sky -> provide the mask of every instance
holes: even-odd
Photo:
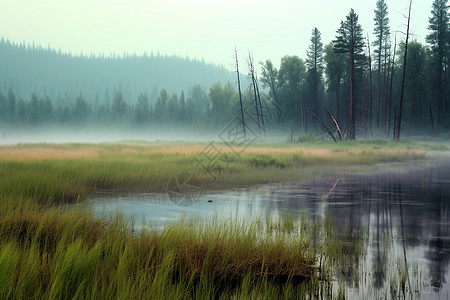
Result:
[[[340,23],[353,7],[363,28],[373,42],[373,22],[376,0],[276,0],[271,1],[257,0],[39,0],[0,0],[0,36],[13,41],[39,44],[75,54],[134,54],[141,55],[145,53],[176,55],[218,64],[230,69],[234,68],[234,50],[236,46],[241,63],[245,63],[245,59],[251,51],[256,63],[269,59],[278,67],[282,57],[286,55],[297,55],[304,59],[310,42],[312,28],[317,27],[322,35],[322,41],[325,45],[333,40]],[[424,43],[433,0],[414,0],[412,4],[411,21],[411,38]],[[406,32],[406,28],[409,0],[386,0],[389,11],[391,32],[400,31]],[[404,35],[399,33],[397,39],[404,39]]]

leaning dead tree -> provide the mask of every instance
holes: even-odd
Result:
[[[235,52],[236,68],[238,84],[239,97],[240,101],[241,116],[242,120],[241,118],[243,129],[244,139],[246,139],[246,128],[244,114],[242,98],[240,83],[239,67],[238,60],[237,50],[235,47]]]
[[[326,110],[330,118],[335,126],[339,136],[339,139],[342,141],[344,141],[344,138],[337,121],[336,120],[329,111],[327,107],[325,107]]]
[[[264,117],[264,112],[263,114],[261,99],[259,89],[259,85],[258,80],[256,74],[255,77],[256,88],[258,99],[261,115],[262,126],[263,128],[264,134],[266,133]]]
[[[306,112],[308,112],[317,122],[321,127],[334,141],[334,142],[338,142],[337,141],[334,135],[325,123],[316,116],[314,112],[313,112],[307,108],[304,108]]]
[[[249,72],[249,76],[251,80],[251,85],[254,95],[255,104],[257,121],[258,126],[258,130],[262,129],[265,134],[265,128],[263,112],[261,102],[258,84],[257,82],[256,73],[254,67],[254,60],[250,52],[249,53],[248,62]]]
[[[403,71],[402,78],[401,93],[399,105],[399,109],[397,121],[397,125],[395,135],[395,139],[400,141],[401,126],[404,97],[405,76],[406,74],[407,53],[408,45],[409,34],[410,24],[410,20],[411,10],[412,0],[410,0],[409,10],[408,15],[408,19],[406,36],[405,45],[405,50],[403,64]]]

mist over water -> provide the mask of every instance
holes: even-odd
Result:
[[[237,221],[257,219],[293,217],[300,220],[304,211],[314,223],[331,216],[335,221],[342,240],[350,244],[349,261],[344,269],[335,274],[335,281],[346,284],[346,295],[352,298],[382,297],[389,294],[393,284],[399,282],[401,274],[406,274],[410,299],[445,299],[449,297],[450,271],[450,162],[448,158],[442,161],[432,160],[401,164],[389,164],[358,168],[300,182],[268,185],[248,190],[235,190],[216,193],[206,193],[192,203],[174,202],[165,194],[118,195],[110,194],[99,195],[90,201],[98,215],[111,214],[119,210],[129,216],[135,216],[137,226],[142,226],[144,220],[157,227],[176,222],[183,218],[200,218],[206,222],[215,217],[232,218]]]
[[[200,142],[204,143],[219,140],[218,136],[216,132],[203,130],[202,131],[186,128],[175,128],[171,129],[165,128],[148,129],[128,128],[113,127],[109,128],[103,127],[98,128],[82,127],[65,128],[49,127],[44,128],[32,129],[6,129],[0,130],[0,144],[7,145],[12,145],[22,143],[93,143],[116,142],[134,141],[149,142],[175,142],[179,141],[192,142]]]

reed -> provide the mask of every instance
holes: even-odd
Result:
[[[269,146],[256,145],[247,149],[243,154],[238,155],[225,146],[217,145],[223,154],[217,163],[220,167],[208,170],[199,165],[198,158],[205,146],[200,144],[149,145],[83,144],[51,145],[43,144],[32,144],[6,147],[0,148],[0,198],[31,199],[40,203],[55,203],[74,202],[82,200],[99,190],[108,189],[127,191],[165,192],[169,181],[177,174],[194,174],[199,184],[206,189],[225,189],[235,187],[246,187],[257,184],[299,180],[323,173],[331,173],[333,169],[347,166],[375,164],[381,162],[401,162],[425,158],[425,152],[398,148],[376,150],[368,147],[326,149],[287,147],[281,145]]]
[[[118,298],[217,299],[279,298],[292,299],[319,296],[328,290],[338,256],[346,253],[346,244],[339,242],[332,221],[326,220],[314,226],[306,217],[258,220],[247,223],[242,221],[217,219],[207,223],[197,220],[167,225],[162,231],[148,226],[136,233],[134,221],[117,213],[112,219],[98,219],[88,210],[68,210],[59,204],[82,201],[100,189],[133,191],[164,192],[170,179],[179,173],[195,174],[199,184],[206,188],[224,188],[248,186],[255,184],[307,178],[345,166],[373,164],[379,162],[404,161],[425,158],[425,152],[398,147],[375,149],[373,145],[290,145],[254,145],[239,155],[219,144],[225,166],[213,181],[203,171],[198,172],[198,156],[207,144],[168,144],[127,143],[123,144],[71,144],[57,145],[35,144],[0,147],[0,299],[25,299],[32,298],[59,299],[78,298],[103,299]]]
[[[98,299],[113,298],[215,298],[224,299],[234,294],[238,299],[250,297],[277,298],[281,295],[287,299],[304,297],[317,275],[316,260],[307,240],[301,238],[298,223],[289,220],[286,231],[286,221],[271,221],[280,224],[274,225],[270,231],[260,222],[255,221],[250,223],[216,219],[208,224],[199,220],[185,221],[166,226],[161,232],[151,227],[136,233],[132,223],[119,214],[111,221],[99,220],[86,211],[75,211],[65,212],[57,208],[41,209],[31,203],[5,206],[1,212],[0,233],[0,298],[7,299],[40,298],[53,299],[82,298]]]

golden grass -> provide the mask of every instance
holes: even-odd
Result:
[[[175,154],[196,155],[202,153],[208,145],[207,143],[183,144],[172,144],[158,145],[146,144],[142,145],[112,144],[105,143],[96,145],[84,144],[72,144],[60,145],[50,144],[24,145],[0,147],[0,159],[7,160],[30,160],[53,159],[83,159],[97,158],[102,155],[139,155],[164,154]],[[326,157],[336,159],[342,158],[354,154],[358,155],[369,150],[377,153],[418,154],[424,154],[426,150],[420,149],[410,149],[401,147],[393,148],[355,147],[341,147],[331,148],[327,146],[318,147],[321,145],[293,146],[291,144],[272,146],[264,146],[258,145],[245,148],[239,147],[231,148],[223,144],[214,143],[214,147],[218,149],[221,153],[228,154],[238,153],[275,155],[278,154],[305,154],[321,158]]]
[[[378,163],[399,162],[425,158],[425,152],[401,148],[375,149],[371,147],[323,148],[276,145],[256,145],[248,148],[239,155],[225,145],[214,145],[221,153],[220,159],[211,165],[201,154],[209,144],[140,144],[136,145],[124,144],[65,144],[61,145],[31,144],[4,147],[0,148],[0,197],[37,200],[43,202],[79,201],[87,197],[99,189],[137,190],[145,192],[165,192],[169,182],[174,176],[181,173],[194,175],[198,186],[204,189],[225,189],[237,187],[247,187],[258,184],[300,180],[346,166],[367,165]]]
[[[25,148],[21,147],[12,147],[0,148],[0,159],[5,160],[32,160],[55,159],[70,159],[93,158],[98,157],[101,150],[99,147],[89,147],[81,149],[57,149],[49,145],[45,146],[35,147],[32,148],[28,147]]]

